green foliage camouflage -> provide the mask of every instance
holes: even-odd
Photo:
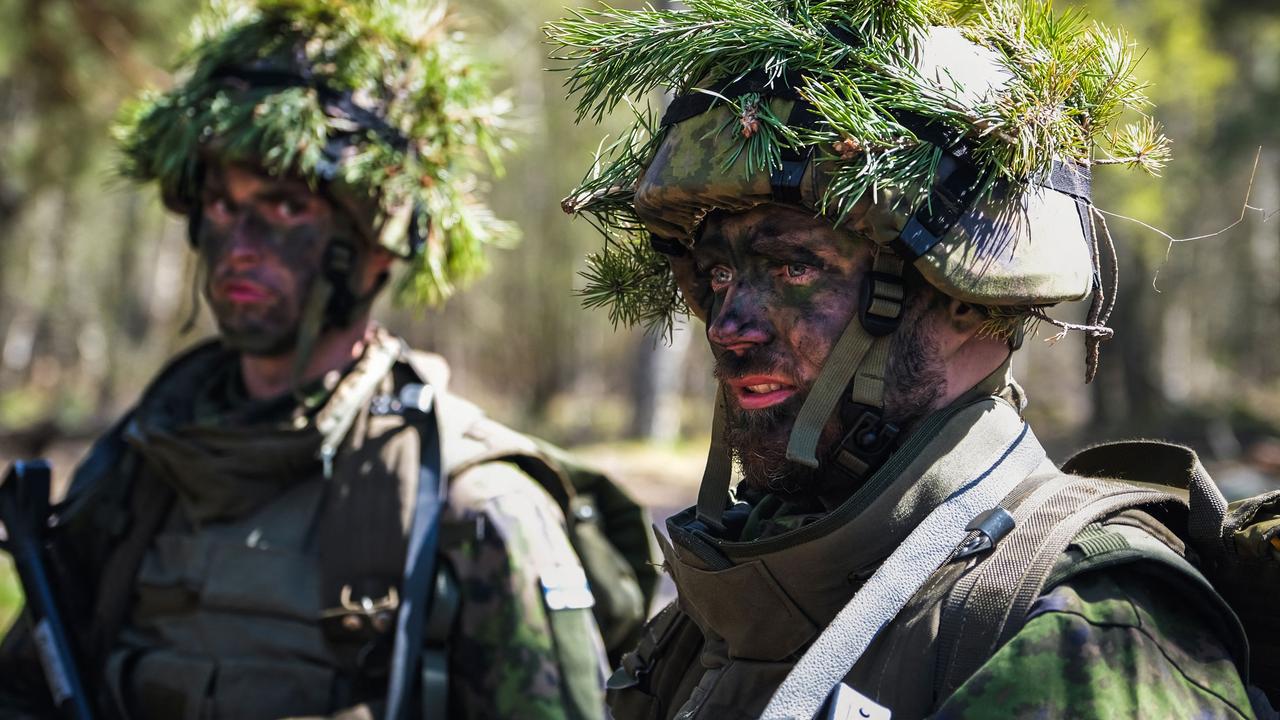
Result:
[[[116,133],[123,155],[122,174],[141,182],[156,181],[169,207],[183,211],[196,204],[202,157],[212,152],[226,159],[256,163],[272,174],[293,174],[347,195],[366,217],[357,218],[377,241],[403,257],[410,256],[406,230],[411,212],[431,227],[425,245],[399,283],[400,298],[432,306],[486,269],[485,247],[515,239],[514,227],[495,218],[478,198],[484,165],[500,170],[499,155],[511,145],[502,117],[510,102],[491,94],[486,72],[468,57],[442,3],[432,0],[218,0],[194,26],[194,41],[179,63],[179,83],[171,90],[150,92],[123,108]],[[247,67],[300,74],[306,81],[298,86],[227,80],[226,69]],[[385,121],[389,128],[377,129],[333,103],[333,96],[349,96],[353,104]]]
[[[819,116],[813,127],[787,127],[756,94],[717,101],[735,104],[737,145],[725,166],[745,155],[748,173],[780,168],[782,148],[816,148],[816,158],[834,168],[818,209],[840,223],[866,193],[914,204],[931,187],[943,150],[918,137],[898,119],[909,113],[965,137],[991,188],[999,182],[1016,192],[1061,159],[1088,165],[1122,164],[1158,174],[1168,157],[1169,142],[1156,122],[1142,112],[1149,103],[1134,70],[1139,54],[1133,42],[1121,32],[1092,22],[1078,9],[1056,13],[1047,0],[689,0],[686,10],[600,8],[572,11],[570,16],[545,27],[566,66],[566,88],[575,101],[578,118],[598,121],[621,104],[641,104],[656,89],[685,95],[762,69],[776,82],[798,74],[803,78],[797,90]],[[606,236],[605,248],[589,258],[584,295],[588,305],[608,307],[613,321],[668,329],[671,315],[684,310],[660,255],[650,249],[633,205],[633,191],[662,138],[651,111],[638,111],[632,131],[599,152],[591,170],[564,203],[566,212],[588,217]],[[1011,78],[1003,88],[976,104],[924,77],[912,63],[916,44],[930,26],[956,27],[968,40],[993,51]]]

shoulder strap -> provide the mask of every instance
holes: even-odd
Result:
[[[937,688],[940,698],[949,695],[1019,629],[1033,601],[1040,596],[1061,553],[1084,528],[1100,518],[1133,506],[1179,501],[1174,496],[1156,489],[1063,475],[1042,484],[1012,510],[1015,528],[988,556],[980,561],[952,588],[943,607],[939,637]]]
[[[840,612],[805,653],[774,694],[761,717],[773,720],[813,718],[832,690],[845,677],[880,631],[889,623],[941,565],[976,533],[968,529],[975,518],[994,507],[1045,460],[1045,453],[1025,422],[1019,435],[1006,447],[997,447],[992,455],[976,459],[973,479],[957,490],[918,525]]]
[[[386,719],[391,720],[406,720],[410,717],[413,695],[419,676],[425,681],[420,690],[424,704],[441,701],[437,696],[443,669],[439,667],[423,667],[424,655],[423,631],[433,600],[432,588],[437,582],[436,566],[440,516],[445,503],[445,484],[442,476],[441,443],[436,418],[439,414],[434,404],[423,408],[424,402],[419,402],[420,410],[407,410],[406,415],[423,415],[412,419],[421,439],[420,466],[413,520],[410,533],[388,684]]]

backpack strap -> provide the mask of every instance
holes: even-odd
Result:
[[[1060,556],[1085,527],[1104,517],[1131,507],[1181,501],[1177,497],[1158,489],[1061,474],[1022,494],[1021,502],[1007,497],[1015,523],[1014,530],[962,577],[951,590],[942,608],[935,689],[940,699],[950,695],[1023,626],[1028,610],[1045,588]]]
[[[1210,617],[1223,616],[1222,636],[1230,641],[1238,663],[1249,654],[1239,623],[1208,580],[1185,559],[1181,540],[1153,519],[1138,531],[1111,531],[1115,515],[1130,508],[1176,509],[1176,527],[1183,527],[1194,547],[1222,554],[1227,504],[1192,450],[1174,444],[1142,441],[1102,444],[1081,452],[1062,466],[1063,474],[1012,500],[1017,526],[994,553],[980,561],[953,587],[942,609],[936,690],[940,699],[950,694],[1022,627],[1032,602],[1049,588],[1087,571],[1135,561],[1150,561],[1173,577],[1186,579],[1211,607]]]
[[[440,434],[437,427],[438,412],[435,406],[419,400],[418,408],[406,408],[404,415],[419,432],[421,449],[414,515],[410,533],[388,683],[386,718],[390,720],[405,720],[410,717],[412,696],[419,678],[423,681],[419,688],[423,715],[443,711],[447,693],[447,667],[442,648],[432,648],[424,639],[423,631],[427,624],[437,581],[437,550],[439,535],[439,520],[445,504],[446,486],[442,469]]]

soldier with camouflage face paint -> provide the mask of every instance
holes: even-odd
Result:
[[[483,156],[503,151],[501,101],[489,95],[484,74],[468,60],[441,4],[423,1],[232,0],[211,8],[173,90],[146,96],[126,112],[120,132],[128,176],[159,184],[167,207],[186,216],[201,268],[200,285],[221,335],[182,355],[161,372],[127,416],[93,447],[57,514],[54,548],[69,619],[78,630],[84,675],[100,715],[127,718],[433,717],[482,718],[596,718],[604,715],[605,649],[591,608],[604,592],[618,595],[600,617],[643,621],[642,590],[631,567],[601,538],[595,548],[612,573],[594,597],[566,526],[569,506],[600,527],[611,511],[574,492],[581,471],[552,449],[498,425],[446,389],[448,370],[441,358],[414,350],[369,319],[370,305],[401,260],[400,296],[431,305],[483,269],[484,247],[512,232],[473,197]],[[39,638],[24,616],[0,651],[0,717],[43,716],[53,711],[33,648]],[[639,513],[639,573],[649,573]]]
[[[1011,376],[1011,356],[1033,320],[1086,334],[1088,380],[1096,367],[1098,342],[1109,335],[1110,239],[1088,193],[1091,167],[1118,163],[1158,170],[1168,143],[1150,119],[1118,128],[1120,114],[1142,106],[1141,85],[1131,77],[1136,49],[1123,36],[1037,2],[951,3],[931,0],[800,2],[695,0],[684,10],[588,10],[551,25],[581,116],[597,116],[666,84],[676,94],[659,121],[640,110],[633,130],[610,148],[563,207],[590,217],[609,239],[587,271],[589,302],[610,306],[614,319],[662,325],[684,307],[704,321],[720,387],[711,447],[697,505],[669,519],[662,549],[679,597],[651,621],[641,642],[609,680],[611,710],[616,718],[1094,718],[1253,717],[1266,700],[1247,691],[1248,649],[1237,617],[1187,558],[1188,485],[1194,537],[1196,508],[1225,501],[1182,448],[1153,444],[1082,454],[1061,469],[1049,461],[1022,417],[1027,395]],[[1044,313],[1053,304],[1093,298],[1085,325],[1062,324]],[[1178,492],[1102,478],[1149,480]]]

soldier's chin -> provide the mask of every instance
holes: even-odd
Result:
[[[277,329],[257,327],[236,327],[219,323],[219,330],[224,346],[234,351],[247,355],[258,357],[278,357],[287,355],[295,350],[297,339],[297,328]]]
[[[786,451],[795,414],[788,402],[767,409],[732,412],[726,420],[726,441],[743,474],[742,482],[746,488],[757,491],[793,493],[803,489],[809,469],[786,460]]]

